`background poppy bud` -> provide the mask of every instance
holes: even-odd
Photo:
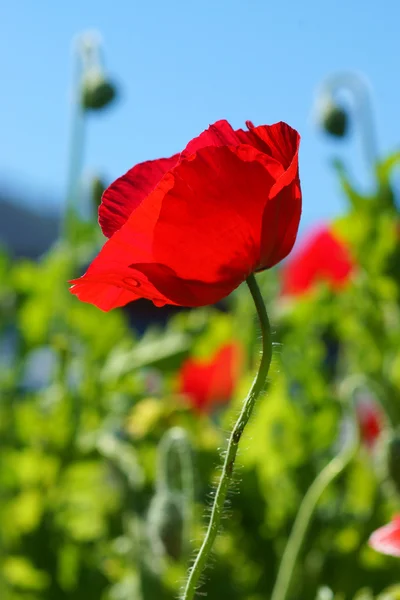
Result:
[[[395,486],[397,491],[400,493],[400,437],[397,433],[389,440],[387,448],[387,463],[388,473],[392,481]]]
[[[77,43],[81,66],[80,87],[80,99],[83,110],[100,110],[112,103],[116,96],[116,88],[106,75],[105,71],[101,37],[99,33],[95,31],[82,33],[78,38]]]
[[[320,122],[321,126],[326,133],[339,138],[345,137],[348,131],[348,117],[347,113],[343,108],[336,104],[329,102],[322,111],[320,117]]]
[[[173,427],[165,433],[158,447],[158,458],[156,482],[156,492],[151,504],[148,515],[148,520],[150,540],[154,551],[161,557],[165,555],[177,560],[188,553],[191,534],[192,509],[194,490],[194,482],[191,446],[185,431],[179,427]]]
[[[103,193],[106,188],[106,184],[105,184],[103,179],[97,176],[92,177],[90,192],[91,192],[91,199],[92,207],[96,214],[100,205]]]
[[[116,87],[98,71],[86,73],[82,83],[82,89],[81,102],[84,110],[101,110],[112,103],[116,96]]]
[[[155,553],[163,557],[167,556],[177,561],[181,558],[183,545],[183,539],[184,519],[181,495],[167,490],[163,490],[155,495],[152,500],[148,514],[148,521],[150,542]]]

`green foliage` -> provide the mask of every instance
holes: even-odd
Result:
[[[5,600],[173,600],[177,595],[188,566],[188,557],[202,537],[212,488],[219,474],[220,450],[254,374],[259,352],[257,323],[247,289],[239,288],[227,302],[228,313],[212,308],[180,312],[163,327],[150,326],[141,338],[133,332],[123,310],[105,314],[69,295],[66,282],[88,262],[96,236],[92,225],[80,226],[75,247],[60,243],[38,262],[14,261],[0,253],[0,341],[3,357],[0,362],[0,566],[0,597]],[[358,268],[350,284],[337,294],[322,285],[284,309],[276,273],[262,273],[258,278],[272,318],[276,346],[269,389],[260,402],[244,437],[224,525],[216,544],[212,568],[206,572],[208,599],[261,600],[270,596],[282,554],[302,498],[319,472],[343,444],[342,383],[353,377],[380,402],[387,418],[380,446],[371,449],[362,443],[349,468],[327,489],[319,503],[296,566],[290,598],[325,600],[396,600],[399,596],[399,560],[377,554],[367,544],[368,536],[399,509],[399,443],[396,431],[400,424],[400,261],[399,222],[391,176],[400,159],[396,153],[376,166],[376,189],[366,196],[355,189],[341,164],[337,164],[338,175],[348,200],[348,211],[334,225],[348,244]],[[234,337],[244,348],[243,372],[232,402],[212,415],[198,414],[178,391],[179,367],[187,357],[205,358]]]

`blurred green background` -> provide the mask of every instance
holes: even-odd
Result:
[[[195,310],[157,309],[145,301],[105,314],[69,295],[67,280],[82,273],[104,240],[95,219],[103,187],[137,161],[174,153],[211,121],[228,116],[237,127],[248,117],[259,123],[282,119],[299,128],[305,142],[301,161],[305,217],[302,238],[284,267],[257,276],[273,325],[274,356],[269,385],[243,438],[223,526],[202,589],[210,599],[259,600],[270,598],[288,536],[308,487],[360,429],[360,439],[345,470],[326,488],[314,512],[293,573],[288,597],[316,600],[394,600],[400,597],[398,559],[378,554],[366,544],[371,533],[400,509],[400,323],[399,210],[396,174],[399,165],[397,115],[399,85],[392,70],[397,5],[389,1],[385,15],[368,5],[339,3],[323,16],[312,2],[289,12],[255,3],[245,9],[239,4],[156,6],[106,10],[91,2],[81,9],[73,2],[63,18],[50,7],[39,9],[25,1],[20,15],[15,7],[5,8],[4,31],[23,45],[8,44],[5,93],[0,106],[7,141],[0,155],[2,176],[0,282],[0,596],[3,600],[171,600],[178,595],[190,560],[203,535],[226,439],[259,363],[260,334],[251,297],[244,285],[218,306]],[[107,46],[97,32],[77,34],[68,66],[69,38],[91,21],[106,30]],[[61,107],[70,89],[70,124],[59,138],[56,123],[67,121]],[[324,231],[335,241],[319,245],[315,232]],[[324,219],[324,229],[310,233],[308,226]],[[362,75],[342,68],[362,68],[374,87]],[[31,64],[31,55],[49,60]],[[320,79],[316,102],[311,98]],[[388,145],[382,152],[378,138]]]

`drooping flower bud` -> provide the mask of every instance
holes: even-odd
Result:
[[[107,186],[106,185],[103,179],[98,176],[94,176],[91,181],[91,185],[90,189],[91,193],[91,198],[93,210],[97,213],[99,207],[101,202],[102,196]]]
[[[184,518],[184,509],[182,505],[182,495],[164,490],[155,495],[152,499],[148,514],[148,526],[150,542],[155,553],[162,557],[168,556],[177,562],[181,558],[183,546]]]
[[[320,119],[320,123],[323,130],[330,135],[340,138],[345,137],[348,131],[348,125],[349,125],[347,112],[342,107],[335,103],[329,101],[325,106],[321,112]]]
[[[319,87],[316,98],[316,108],[315,113],[318,126],[327,133],[338,138],[346,137],[350,126],[358,126],[361,138],[363,151],[369,168],[375,171],[379,155],[376,137],[376,127],[374,113],[372,105],[370,84],[362,74],[350,71],[334,73],[327,77]]]
[[[112,103],[116,96],[116,89],[115,85],[105,78],[101,73],[97,72],[89,73],[85,77],[82,84],[82,91],[81,102],[84,110],[99,110],[104,108]]]
[[[173,427],[166,432],[159,443],[158,450],[157,481],[157,489],[166,489],[174,493],[182,493],[190,503],[193,501],[193,480],[194,476],[193,471],[192,448],[186,432],[180,427]]]
[[[78,39],[78,48],[82,66],[80,86],[80,100],[83,110],[100,110],[106,107],[112,103],[116,97],[117,92],[116,87],[106,74],[104,64],[101,35],[97,32],[87,32],[80,35]]]
[[[168,556],[176,561],[188,554],[191,535],[191,528],[193,497],[193,468],[191,454],[191,447],[185,431],[178,427],[173,427],[165,433],[158,447],[158,461],[156,477],[156,490],[148,514],[148,527],[150,542],[154,552],[161,558]]]

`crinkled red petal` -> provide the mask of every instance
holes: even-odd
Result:
[[[149,161],[138,164],[110,185],[105,191],[102,197],[102,201],[99,208],[99,224],[104,235],[109,238],[124,225],[131,214],[158,184],[167,171],[176,165],[179,158],[179,153],[171,157]]]

